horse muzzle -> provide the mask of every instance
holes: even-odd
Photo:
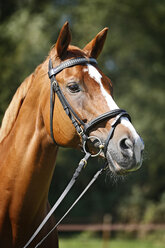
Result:
[[[143,159],[144,142],[143,141],[140,136],[137,136],[136,139],[130,138],[126,137],[128,136],[124,136],[117,141],[113,138],[109,143],[107,147],[107,151],[105,155],[109,166],[110,170],[116,174],[126,174],[124,173],[135,171],[141,167]]]

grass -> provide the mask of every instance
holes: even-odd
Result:
[[[100,238],[91,237],[85,233],[86,234],[82,233],[84,234],[69,237],[65,238],[60,238],[60,248],[165,248],[165,244],[159,240],[153,240],[155,241],[150,240],[130,239],[112,239],[107,242],[108,243],[103,243],[103,240]]]

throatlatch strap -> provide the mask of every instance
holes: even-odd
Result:
[[[55,94],[54,94],[52,85],[51,84],[50,95],[50,131],[51,137],[54,143],[54,144],[58,145],[54,138],[53,129],[53,115],[54,111],[55,99]]]
[[[82,126],[86,125],[85,124],[79,117],[75,112],[69,103],[66,98],[63,94],[63,92],[62,92],[60,87],[57,81],[55,82],[57,83],[53,84],[53,89],[55,93],[57,93],[58,96],[60,101],[62,104],[65,111],[67,115],[71,118],[71,116],[70,112],[71,112]],[[69,115],[70,113],[70,117]]]

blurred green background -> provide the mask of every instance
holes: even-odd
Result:
[[[29,75],[35,68],[40,63],[45,59],[51,47],[56,41],[60,29],[66,20],[69,21],[72,33],[72,44],[82,47],[88,42],[102,29],[106,26],[110,28],[104,49],[98,60],[100,68],[110,77],[113,83],[115,100],[120,107],[126,109],[132,117],[133,123],[145,142],[145,152],[143,165],[140,170],[123,178],[114,178],[110,174],[102,175],[81,201],[64,221],[68,223],[100,223],[105,213],[111,213],[113,223],[165,223],[165,112],[165,71],[164,67],[165,57],[165,1],[159,0],[86,0],[0,0],[0,66],[1,70],[0,77],[0,121],[14,93],[25,77]],[[68,182],[82,154],[76,151],[61,149],[59,153],[54,176],[52,182],[49,198],[51,203],[54,203]],[[57,220],[69,205],[87,184],[91,177],[99,166],[98,160],[90,162],[68,197],[56,212]]]

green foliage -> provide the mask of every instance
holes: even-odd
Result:
[[[99,59],[99,64],[102,70],[113,80],[115,99],[119,106],[128,110],[132,117],[133,123],[144,139],[146,148],[145,160],[141,170],[131,175],[123,182],[115,183],[110,176],[101,177],[88,193],[88,194],[71,214],[72,218],[82,218],[86,221],[102,219],[103,212],[111,212],[113,216],[113,221],[126,221],[131,222],[144,220],[145,223],[165,221],[164,191],[165,187],[165,169],[164,162],[165,138],[164,129],[165,125],[164,110],[165,106],[164,95],[165,88],[164,83],[165,72],[164,68],[165,52],[164,40],[165,30],[164,18],[165,14],[165,3],[161,0],[152,0],[148,1],[140,0],[108,0],[73,0],[54,0],[50,1],[36,0],[15,1],[8,0],[1,1],[0,22],[0,66],[1,70],[0,77],[0,120],[18,85],[34,70],[36,66],[44,60],[52,46],[55,42],[60,28],[67,19],[70,23],[73,36],[73,44],[83,47],[88,42],[105,26],[111,28],[102,54]],[[57,165],[50,192],[50,199],[53,203],[69,180],[81,155],[76,151],[62,149],[59,154]],[[72,191],[69,201],[72,201],[87,183],[99,165],[96,160],[84,171],[80,180]],[[60,209],[56,216],[61,215],[64,209]]]
[[[131,194],[127,197],[122,200],[124,201],[121,201],[118,209],[119,219],[121,219],[122,222],[127,223],[136,223],[140,222],[143,218],[143,213],[145,209],[146,201],[143,191],[137,186],[133,186]]]
[[[52,36],[52,32],[50,27],[53,21],[53,24],[58,16],[54,17],[54,12],[49,5],[47,6],[42,13],[32,13],[30,8],[27,7],[21,8],[12,13],[5,21],[0,24],[0,31],[1,35],[0,40],[0,57],[4,59],[0,60],[1,73],[0,78],[1,85],[0,94],[0,119],[1,119],[8,104],[16,89],[20,84],[35,68],[35,67],[45,59],[52,45],[50,41]],[[59,31],[56,31],[55,37]]]
[[[161,197],[159,202],[151,202],[147,204],[143,220],[146,223],[165,223],[165,193],[163,193]]]
[[[123,223],[143,223],[147,224],[154,223],[165,223],[165,193],[162,194],[159,201],[154,201],[150,199],[150,200],[146,198],[144,189],[136,185],[134,185],[132,189],[131,194],[123,199],[119,204],[118,211],[118,217],[122,222]]]

